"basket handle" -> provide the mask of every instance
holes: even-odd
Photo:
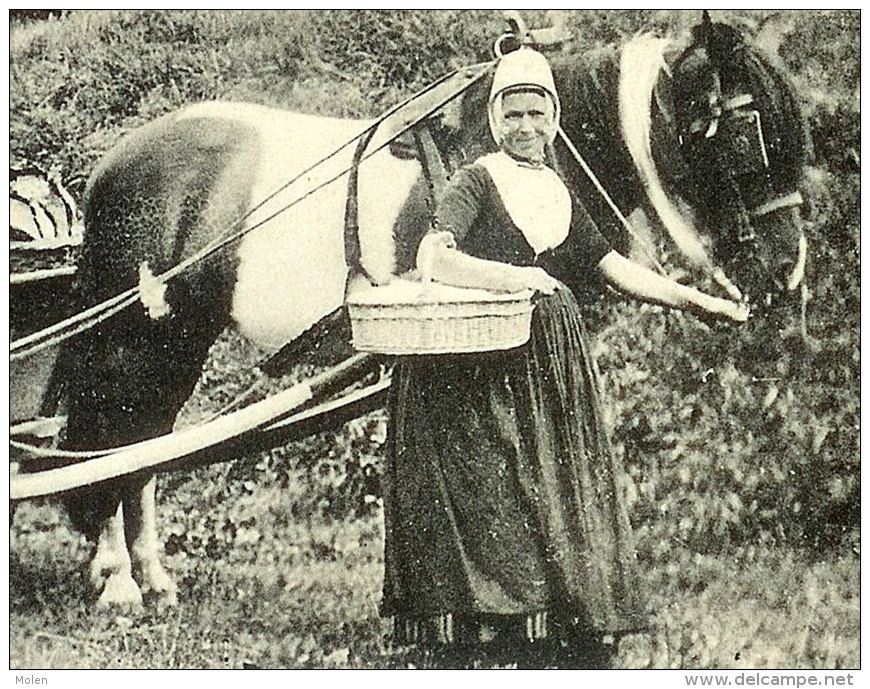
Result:
[[[363,275],[372,285],[376,284],[372,277],[368,274],[361,262],[361,252],[359,234],[359,219],[358,215],[359,201],[358,183],[360,163],[367,148],[377,129],[376,126],[360,139],[353,156],[351,167],[348,177],[348,186],[345,212],[344,231],[345,259],[349,269],[348,281],[356,275]]]
[[[426,182],[427,196],[430,218],[430,228],[435,231],[440,227],[437,215],[437,203],[448,183],[448,172],[433,137],[429,123],[425,123],[414,129],[414,137],[424,178]],[[429,257],[431,253],[426,245],[430,242],[435,242],[455,246],[455,240],[450,233],[446,232],[433,234],[424,234],[417,252],[417,269],[424,287],[432,282],[432,261]],[[449,235],[449,240],[445,237],[440,235]]]

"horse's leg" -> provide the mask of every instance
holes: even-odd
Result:
[[[94,591],[100,591],[97,605],[108,606],[140,607],[142,603],[142,594],[132,575],[131,562],[127,547],[124,531],[124,523],[123,504],[119,501],[115,514],[104,522],[97,538],[97,548],[89,567],[90,581]]]
[[[199,337],[183,332],[177,333],[167,321],[164,328],[153,326],[135,312],[114,327],[83,342],[77,362],[83,367],[69,378],[70,397],[66,443],[67,448],[85,450],[117,447],[169,433],[176,415],[196,383],[215,332],[204,327],[192,331]],[[102,587],[101,604],[141,604],[142,596],[131,573],[131,565],[135,563],[143,585],[170,601],[175,594],[168,577],[156,563],[156,533],[154,509],[154,482],[133,476],[120,478],[79,492],[67,501],[73,524],[99,543],[91,579],[98,593]],[[123,555],[111,555],[117,550],[123,550]]]
[[[58,367],[69,405],[65,448],[87,450],[118,447],[170,433],[176,416],[193,390],[212,343],[229,322],[238,263],[234,253],[225,251],[189,267],[166,285],[155,284],[154,278],[211,242],[216,232],[232,227],[250,205],[250,183],[246,175],[259,154],[256,137],[244,126],[221,120],[179,120],[173,114],[141,129],[104,158],[89,182],[85,210],[86,231],[72,301],[80,309],[125,291],[138,274],[141,301],[68,342]],[[83,518],[77,522],[92,533],[107,515],[116,514],[121,500],[126,524],[113,524],[114,541],[124,548],[127,568],[135,566],[143,587],[171,599],[175,588],[158,562],[153,481],[127,476],[81,491],[70,504]],[[112,603],[115,587],[104,586],[104,601]]]
[[[162,566],[159,559],[160,543],[157,532],[156,521],[156,476],[152,476],[144,482],[126,487],[124,494],[124,523],[128,549],[132,558],[134,575],[140,584],[143,593],[155,596],[164,604],[175,605],[177,601],[177,587]]]
[[[118,605],[132,607],[142,606],[142,597],[137,584],[132,578],[131,565],[124,534],[123,511],[119,487],[115,484],[108,484],[100,490],[90,490],[75,494],[65,499],[67,510],[73,527],[85,534],[90,542],[95,544],[95,550],[88,567],[88,576],[92,591],[97,596],[99,605]]]

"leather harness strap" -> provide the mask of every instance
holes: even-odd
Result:
[[[803,197],[799,191],[795,191],[788,194],[782,195],[770,200],[751,210],[750,212],[753,217],[762,217],[778,210],[786,208],[799,206],[803,204]]]
[[[436,204],[448,182],[448,174],[442,158],[433,138],[429,124],[425,123],[414,130],[414,137],[418,151],[418,156],[427,185],[427,197],[433,224],[437,223],[436,212]]]
[[[425,91],[428,97],[422,104],[408,102],[393,109],[379,120],[359,141],[353,158],[348,181],[348,192],[345,210],[344,239],[346,262],[349,269],[348,279],[361,274],[374,284],[375,282],[362,265],[359,235],[358,204],[358,179],[360,163],[374,153],[366,150],[378,131],[380,136],[375,145],[375,150],[379,150],[406,132],[414,130],[416,147],[426,153],[419,153],[424,170],[431,177],[430,186],[437,195],[446,180],[446,173],[426,122],[432,114],[456,98],[490,72],[492,64],[488,62],[465,68],[443,78]],[[422,101],[422,93],[413,100]]]
[[[362,158],[377,129],[372,129],[365,136],[361,137],[354,153],[352,164],[348,177],[348,186],[345,212],[344,233],[345,257],[346,263],[350,270],[349,277],[355,274],[362,274],[374,285],[374,281],[362,265],[359,232],[359,215],[358,211],[359,201],[358,183],[359,175],[359,169]]]
[[[354,155],[349,175],[344,228],[344,238],[346,262],[350,270],[349,277],[362,274],[372,285],[376,282],[362,264],[360,243],[358,210],[359,206],[359,192],[358,188],[359,168],[361,160],[374,132],[374,130],[360,140]],[[429,208],[431,221],[433,225],[437,222],[435,215],[436,203],[448,181],[447,171],[428,124],[424,122],[413,130],[414,140],[427,189],[427,204]]]

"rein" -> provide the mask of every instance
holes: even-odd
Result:
[[[563,128],[559,126],[558,135],[599,193],[604,199],[614,214],[632,238],[638,241],[647,257],[658,272],[662,275],[667,274],[654,255],[655,249],[647,240],[636,233],[627,219],[615,203],[590,167]]]
[[[231,225],[230,229],[235,228],[260,207],[296,181],[355,142],[359,141],[350,167],[343,170],[252,226],[229,233],[209,244],[188,259],[155,278],[162,283],[179,274],[185,269],[269,221],[350,172],[349,186],[354,192],[348,198],[348,217],[355,218],[356,200],[355,193],[359,164],[389,145],[395,138],[412,129],[438,109],[461,94],[485,75],[491,63],[482,63],[446,75],[418,93],[387,111],[359,134],[287,182]],[[135,302],[139,298],[140,286],[129,290],[67,320],[12,343],[10,360],[14,361],[61,342],[95,325]],[[150,441],[104,450],[73,451],[43,448],[19,441],[9,440],[12,446],[37,458],[52,458],[72,461],[97,460],[120,451],[136,451],[148,447]],[[427,106],[422,113],[413,111],[405,115],[372,151],[365,152],[378,129],[384,122],[439,86],[450,85],[452,80],[460,81],[438,96],[434,105]],[[235,408],[254,393],[261,383],[257,382],[223,408],[192,428],[201,428]],[[346,225],[345,231],[352,250],[356,239],[356,263],[359,267],[357,227]],[[425,134],[418,136],[417,141],[422,150],[432,151],[434,144],[427,129]],[[444,173],[429,168],[435,167],[431,159],[424,164],[424,172],[441,180]],[[42,339],[54,333],[61,333],[48,340]],[[72,329],[62,333],[64,328],[69,328],[72,323]],[[342,364],[335,370],[340,370],[347,364]],[[354,362],[360,357],[355,357],[349,362]]]
[[[187,259],[155,277],[156,281],[164,283],[180,274],[186,269],[245,236],[337,180],[353,168],[347,168],[282,207],[267,217],[248,227],[240,227],[243,222],[277,195],[354,143],[365,137],[372,137],[382,124],[428,94],[455,81],[460,81],[422,113],[413,112],[400,120],[396,130],[373,150],[361,156],[359,162],[372,156],[388,145],[391,141],[413,127],[482,78],[492,63],[486,62],[449,73],[386,111],[358,134],[286,182],[232,223],[224,234],[211,242]],[[59,343],[95,326],[136,302],[140,298],[141,286],[129,289],[90,308],[49,327],[10,343],[10,361],[20,360]]]

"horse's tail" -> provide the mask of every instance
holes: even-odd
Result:
[[[121,482],[110,482],[103,485],[98,489],[78,491],[64,497],[63,502],[73,528],[84,534],[93,542],[98,538],[100,526],[116,512],[121,498]],[[61,343],[60,348],[43,401],[43,410],[47,415],[52,414],[67,418],[67,425],[61,432],[59,447],[68,450],[70,446],[67,440],[69,417],[69,411],[74,408],[73,392],[76,388],[74,377],[81,372],[75,361],[81,354],[81,342],[74,339]],[[69,460],[53,460],[49,459],[35,463],[34,467],[44,469]],[[77,444],[76,449],[83,449]]]

